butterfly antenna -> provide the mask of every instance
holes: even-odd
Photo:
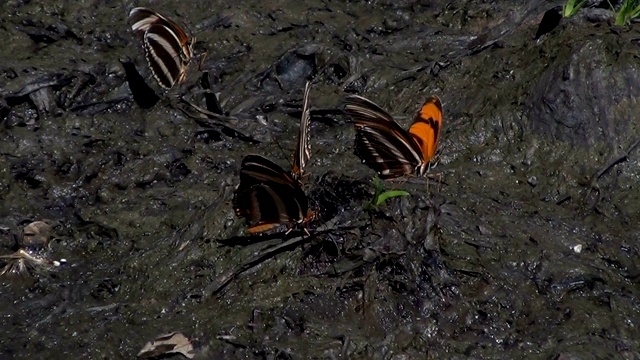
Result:
[[[314,152],[313,149],[309,157],[309,159],[310,159],[318,154],[320,154],[321,150],[320,152],[320,149],[316,149]]]
[[[272,134],[271,139],[276,145],[280,151],[282,155],[287,161],[289,163],[289,167],[292,167],[292,163],[284,149],[280,144],[278,140]]]
[[[440,157],[443,152],[447,147],[447,143],[441,144],[443,143],[439,142],[434,157],[435,161],[434,162],[434,168],[440,161]]]
[[[176,12],[174,15],[179,18],[182,19],[181,22],[185,29],[187,33],[187,35],[193,42],[194,44],[196,39],[195,35],[195,32],[191,30],[190,24],[186,21],[184,17],[180,16],[180,14]]]

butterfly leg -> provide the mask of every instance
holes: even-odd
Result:
[[[205,60],[208,55],[208,51],[205,50],[202,54],[199,55],[200,58],[198,64],[198,71],[202,72],[204,71],[202,68]]]

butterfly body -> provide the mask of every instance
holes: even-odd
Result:
[[[428,169],[429,162],[435,155],[442,125],[442,106],[439,98],[435,96],[429,97],[415,117],[413,123],[408,131],[404,130],[393,118],[390,114],[374,103],[363,97],[355,95],[347,96],[345,111],[352,119],[356,131],[355,142],[355,153],[362,161],[366,165],[376,171],[381,179],[387,180],[409,174],[424,175]]]

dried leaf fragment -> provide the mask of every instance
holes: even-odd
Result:
[[[153,358],[172,353],[179,353],[188,358],[191,359],[195,356],[194,348],[190,340],[181,333],[177,332],[173,332],[167,334],[161,335],[154,340],[147,342],[141,351],[137,355],[138,358]]]
[[[23,232],[23,245],[28,247],[35,248],[41,248],[47,245],[50,238],[51,226],[46,223],[42,221],[34,221],[24,227]]]

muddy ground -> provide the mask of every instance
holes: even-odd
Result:
[[[585,9],[534,40],[544,13],[560,1],[293,1],[142,2],[10,1],[1,4],[0,102],[0,254],[11,254],[23,246],[23,226],[40,219],[51,225],[52,240],[36,254],[52,260],[67,259],[61,266],[33,271],[30,278],[7,274],[0,279],[1,359],[133,359],[146,342],[171,331],[183,332],[195,345],[196,358],[360,358],[389,359],[438,358],[640,358],[640,286],[640,204],[639,179],[640,24],[613,27],[607,7]],[[389,182],[386,187],[407,190],[412,196],[392,199],[372,214],[362,210],[373,194],[373,173],[352,154],[354,131],[340,111],[346,93],[362,94],[390,110],[404,127],[427,95],[436,94],[443,100],[445,123],[437,164],[429,178]],[[309,226],[310,238],[284,229],[267,236],[245,237],[245,223],[234,216],[230,203],[243,156],[262,153],[286,168],[295,145],[303,85],[312,78],[312,156],[306,190],[320,217]],[[201,66],[191,66],[186,84],[158,99],[133,97],[131,66],[154,88],[141,48],[126,23],[129,9],[146,5],[183,24],[197,39],[196,50],[208,53]],[[206,70],[213,91],[219,92],[224,115],[215,119],[201,117],[178,100],[180,96],[204,107],[201,73]],[[271,251],[285,240],[293,245]]]

